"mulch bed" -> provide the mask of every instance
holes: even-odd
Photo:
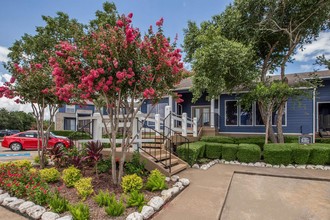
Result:
[[[117,200],[120,200],[121,196],[124,195],[121,187],[117,186],[112,183],[112,177],[110,173],[105,173],[99,174],[99,179],[98,181],[92,168],[84,168],[83,173],[83,177],[92,177],[93,181],[92,181],[94,192],[94,194],[90,195],[83,203],[87,204],[90,209],[90,219],[97,220],[110,219],[114,219],[119,220],[126,219],[127,216],[133,212],[137,212],[138,211],[137,207],[131,207],[127,208],[122,216],[116,217],[111,217],[106,214],[104,207],[99,207],[93,199],[94,195],[98,193],[100,189],[104,191],[108,190],[111,193],[115,193]],[[58,189],[60,194],[68,200],[70,204],[74,204],[83,201],[79,197],[74,187],[70,188],[66,187],[64,183],[61,180],[60,182],[48,184],[53,189]],[[144,194],[146,201],[149,201],[152,197],[157,196],[161,196],[161,191],[156,192],[152,192],[145,190],[140,191]],[[173,182],[169,181],[171,182],[167,183],[169,188],[172,188]],[[67,213],[61,214],[61,217],[65,215],[70,214],[68,211]],[[144,184],[147,178],[143,176]]]

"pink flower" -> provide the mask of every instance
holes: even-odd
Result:
[[[14,83],[16,79],[15,77],[11,77],[10,82],[10,83]]]
[[[63,55],[65,54],[60,51],[55,51],[56,55],[61,57],[65,56]]]
[[[162,26],[163,24],[164,19],[163,18],[159,18],[161,19],[157,21],[156,24],[158,27]]]
[[[124,24],[123,21],[119,20],[117,20],[116,25],[119,27],[123,27]]]
[[[118,61],[115,59],[113,62],[114,67],[117,68],[118,68]]]
[[[36,65],[35,63],[35,67],[38,69],[41,69],[43,67],[42,64],[37,63]]]
[[[129,13],[127,17],[130,18],[134,17],[133,16],[133,13]]]
[[[123,80],[125,77],[125,73],[123,72],[118,71],[116,74],[117,79],[119,80]]]
[[[97,61],[98,65],[101,65],[99,66],[103,65],[103,61],[102,60],[99,60]]]

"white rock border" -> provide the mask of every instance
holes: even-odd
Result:
[[[38,219],[45,220],[43,219],[52,220],[60,219],[64,218],[68,220],[72,220],[73,219],[71,215],[68,215],[61,217],[56,213],[47,211],[44,207],[37,205],[30,201],[26,201],[22,199],[18,199],[15,197],[11,197],[10,194],[1,189],[0,190],[0,201],[0,205],[6,208],[7,209],[12,211],[25,217],[28,215],[30,218],[34,219]]]
[[[177,175],[173,175],[171,178],[167,177],[166,177],[165,181],[168,182],[172,181],[174,183],[173,187],[168,189],[161,192],[161,196],[156,196],[150,199],[150,201],[144,206],[143,207],[141,212],[135,212],[131,213],[127,216],[126,220],[137,220],[148,219],[152,216],[158,211],[160,211],[162,206],[163,206],[173,198],[184,190],[190,183],[189,179],[185,178],[181,178]]]
[[[326,166],[320,165],[296,165],[290,164],[286,166],[282,164],[280,165],[273,165],[262,162],[251,163],[247,163],[236,161],[228,161],[217,159],[215,160],[213,160],[206,164],[201,165],[195,164],[192,167],[192,168],[197,169],[206,170],[216,164],[228,164],[237,165],[248,166],[257,167],[276,168],[284,168],[303,169],[323,170],[330,170],[330,166],[324,165]]]

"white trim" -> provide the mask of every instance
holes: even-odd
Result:
[[[315,107],[316,103],[315,104],[316,100],[316,88],[314,88],[313,91],[313,143],[315,143],[315,137],[316,139],[315,134],[315,122],[316,124],[315,119],[316,121],[315,115],[315,111],[316,105]],[[318,116],[318,113],[317,114]]]
[[[239,114],[238,109],[238,104],[237,106],[238,101],[236,100],[225,100],[225,107],[224,116],[225,114],[225,119],[224,123],[225,121],[225,126],[228,127],[237,127],[239,122],[238,121],[239,120],[238,117],[238,112]],[[227,111],[227,107],[226,103],[230,101],[235,101],[236,103],[237,117],[237,122],[236,125],[227,125],[227,113],[226,115]]]
[[[220,134],[258,134],[262,135],[260,134],[266,134],[263,132],[217,132]],[[285,135],[303,135],[300,133],[282,133]],[[308,133],[307,135],[312,135],[312,133]],[[277,134],[276,131],[275,134]]]

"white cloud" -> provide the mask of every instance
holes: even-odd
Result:
[[[8,48],[1,46],[0,47],[0,62],[7,62],[8,60],[7,54],[8,55],[10,51],[9,49],[8,51]]]
[[[313,69],[313,65],[306,64],[302,64],[301,66],[300,64],[300,69],[303,71],[307,71],[305,72],[309,71],[312,71]]]
[[[305,46],[304,49],[305,50],[299,50],[295,56],[294,57],[295,60],[298,61],[305,62],[309,61],[313,61],[315,60],[317,56],[324,54],[325,54],[326,57],[330,57],[330,32],[325,32],[321,33],[318,39],[312,43]]]

